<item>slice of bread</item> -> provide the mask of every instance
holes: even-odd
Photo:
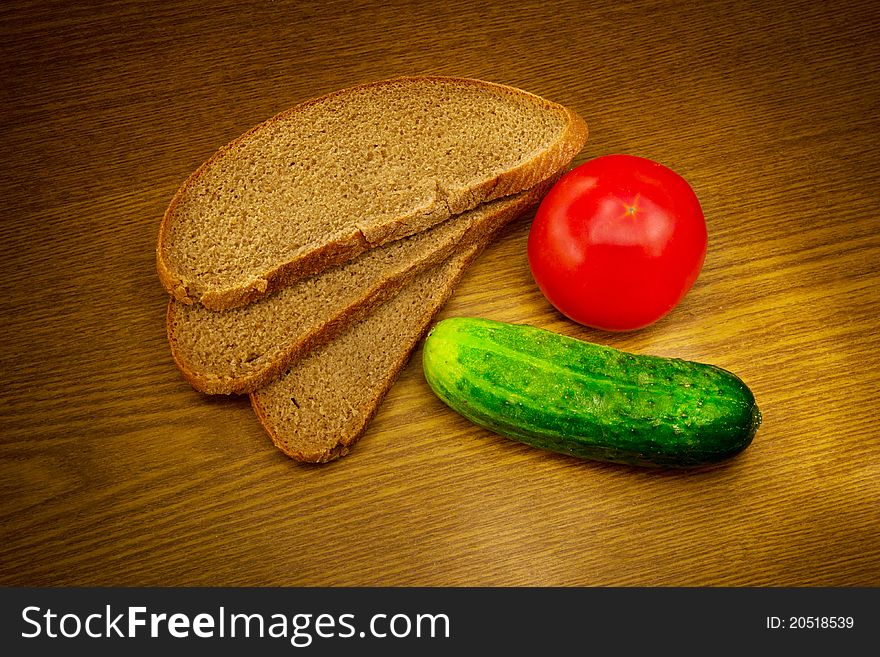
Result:
[[[214,311],[242,306],[307,276],[353,258],[369,248],[416,233],[486,202],[531,188],[560,170],[580,151],[588,136],[585,122],[569,109],[518,89],[477,80],[442,77],[417,77],[388,80],[342,90],[301,104],[262,123],[218,151],[186,180],[173,198],[162,220],[157,247],[157,270],[164,287],[184,304],[198,301]]]
[[[456,248],[482,242],[499,228],[537,203],[549,187],[549,181],[526,192],[483,204],[433,228],[370,250],[353,260],[299,281],[267,297],[246,306],[223,312],[214,312],[199,304],[186,305],[172,298],[168,304],[167,331],[173,357],[182,374],[199,391],[215,394],[252,392],[277,377],[305,352],[331,339],[348,325],[394,294],[412,277],[449,257]]]
[[[295,368],[276,381],[250,395],[254,411],[276,446],[293,459],[306,462],[323,463],[347,455],[364,432],[382,400],[437,314],[451,295],[465,268],[481,252],[483,243],[460,250],[443,263],[418,275],[391,299],[322,347],[311,352],[296,364]]]

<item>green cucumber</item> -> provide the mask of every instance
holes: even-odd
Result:
[[[751,442],[762,420],[752,391],[733,373],[712,365],[648,355],[636,355],[532,327],[474,318],[447,318],[434,326],[426,339],[423,351],[423,364],[426,381],[443,402],[469,420],[496,433],[533,446],[584,458],[643,466],[694,467],[722,461],[744,450]]]

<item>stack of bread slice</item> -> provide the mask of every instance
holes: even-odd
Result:
[[[163,217],[157,248],[157,272],[169,295],[167,330],[173,358],[184,377],[198,390],[210,394],[249,394],[257,416],[277,447],[297,461],[324,462],[346,455],[364,431],[390,386],[454,289],[463,272],[503,225],[535,206],[584,145],[588,132],[582,119],[569,109],[512,87],[463,78],[409,76],[346,89],[303,103],[262,123],[218,151],[181,186]]]

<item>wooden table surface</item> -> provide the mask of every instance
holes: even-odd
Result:
[[[0,10],[2,41],[2,221],[0,283],[3,335],[0,419],[0,585],[635,585],[880,586],[880,211],[880,10],[870,2],[424,2],[114,2],[90,8],[57,2],[6,2]],[[579,327],[558,315],[541,296],[528,272],[525,249],[531,215],[520,218],[471,267],[441,316],[470,315],[525,323],[636,352],[703,360],[737,372],[753,389],[765,420],[751,447],[727,464],[692,472],[649,471],[582,461],[525,447],[476,428],[441,405],[424,382],[417,350],[353,454],[325,467],[293,463],[272,445],[244,399],[199,395],[178,375],[167,348],[164,321],[166,296],[155,274],[155,239],[164,208],[183,179],[220,146],[274,113],[316,95],[369,80],[424,72],[475,77],[518,86],[575,108],[590,125],[591,138],[575,163],[616,151],[659,160],[686,176],[702,201],[711,237],[705,267],[693,290],[672,314],[641,332],[610,334]]]

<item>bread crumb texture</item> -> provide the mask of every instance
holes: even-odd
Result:
[[[164,267],[193,291],[238,289],[325,245],[376,239],[388,239],[389,225],[395,239],[403,233],[419,231],[486,199],[473,197],[473,190],[535,160],[556,146],[570,127],[572,116],[563,107],[509,87],[452,78],[408,78],[347,89],[297,106],[263,123],[219,151],[182,186],[165,215],[158,254]],[[567,160],[582,146],[580,142],[567,155]],[[521,190],[538,181],[525,180]]]
[[[252,394],[251,398],[255,411],[275,444],[290,457],[305,462],[326,462],[347,454],[359,438],[414,348],[454,288],[462,272],[480,248],[470,247],[414,278],[397,295],[323,347],[310,353],[282,378]]]
[[[484,204],[424,232],[369,250],[356,259],[307,278],[249,305],[222,312],[214,312],[198,304],[187,305],[175,300],[169,301],[168,336],[175,362],[193,386],[204,392],[217,394],[249,392],[268,382],[301,353],[326,341],[351,322],[398,291],[410,278],[449,257],[457,247],[477,243],[539,200],[544,188],[539,188]]]

